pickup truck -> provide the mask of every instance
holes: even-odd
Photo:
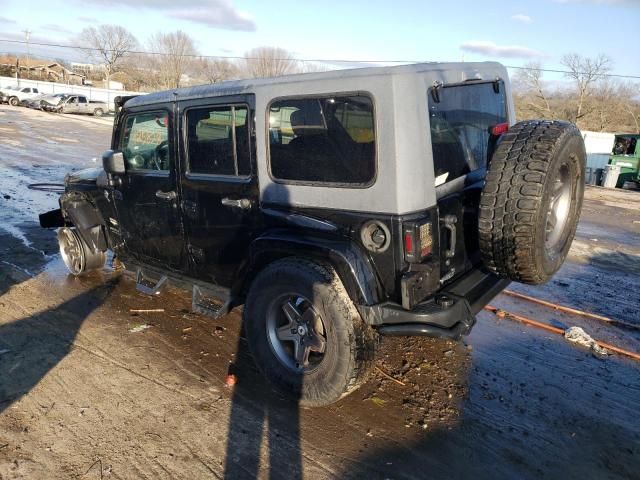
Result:
[[[48,111],[53,111],[57,113],[91,114],[97,117],[101,117],[104,113],[109,111],[109,107],[105,102],[95,101],[89,101],[86,96],[80,95],[70,95],[58,104],[47,108]]]
[[[36,96],[40,94],[38,88],[26,87],[11,87],[3,88],[0,94],[0,103],[8,103],[13,106],[17,106],[21,102]]]

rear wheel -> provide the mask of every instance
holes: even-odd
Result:
[[[566,257],[575,234],[582,204],[586,155],[583,138],[577,128],[572,123],[556,121],[525,121],[515,125],[503,136],[492,157],[480,202],[479,223],[480,248],[486,265],[497,274],[523,283],[538,284],[546,282],[560,268]]]
[[[104,266],[106,259],[105,253],[98,251],[94,252],[80,236],[75,228],[64,227],[59,230],[57,235],[62,259],[70,273],[77,276],[89,271],[101,268]]]
[[[17,106],[19,102],[19,101],[17,97],[11,97],[9,100],[9,104],[12,106]]]
[[[373,362],[377,340],[375,332],[363,322],[336,274],[327,268],[303,259],[289,258],[274,262],[258,274],[250,289],[244,309],[244,324],[250,348],[257,364],[264,374],[277,388],[293,397],[305,406],[319,406],[331,404],[354,390],[365,381]]]
[[[104,113],[103,109],[99,108],[98,108],[94,110],[94,116],[99,117],[101,117]]]

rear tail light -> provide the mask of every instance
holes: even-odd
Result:
[[[428,222],[415,222],[405,223],[403,227],[404,248],[405,260],[410,263],[419,263],[432,253],[433,243],[432,223]]]
[[[507,132],[509,128],[509,124],[507,123],[501,123],[494,125],[491,129],[490,133],[494,136],[499,136]]]

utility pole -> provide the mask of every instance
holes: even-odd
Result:
[[[26,59],[27,74],[28,73],[29,73],[30,54],[29,47],[30,36],[32,32],[28,29],[22,31],[25,35],[27,52]]]

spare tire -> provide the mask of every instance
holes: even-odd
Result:
[[[564,262],[577,228],[583,197],[586,154],[583,138],[574,124],[561,121],[537,121],[522,121],[513,126],[500,138],[489,164],[484,188],[481,195],[479,211],[479,236],[480,248],[485,265],[492,271],[502,277],[529,284],[540,284],[548,281]]]

